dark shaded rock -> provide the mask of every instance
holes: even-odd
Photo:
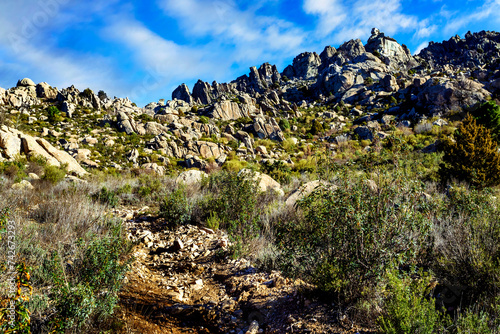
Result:
[[[179,85],[173,92],[172,95],[172,99],[175,99],[182,100],[190,104],[194,104],[194,100],[190,93],[189,89],[186,84],[182,83],[184,84]]]

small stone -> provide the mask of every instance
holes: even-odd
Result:
[[[259,325],[257,321],[255,319],[250,325],[248,331],[247,330],[246,334],[257,334],[259,331]]]

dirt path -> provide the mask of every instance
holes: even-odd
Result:
[[[126,220],[129,238],[137,243],[132,253],[136,259],[127,275],[125,284],[120,294],[120,307],[117,315],[125,324],[122,333],[232,333],[236,334],[255,333],[355,333],[360,331],[347,320],[324,305],[307,299],[297,292],[304,288],[305,283],[284,278],[277,272],[267,273],[257,271],[246,259],[233,260],[227,257],[228,239],[224,232],[192,226],[183,226],[170,232],[161,221],[129,209],[116,212]]]

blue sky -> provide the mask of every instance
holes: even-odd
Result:
[[[338,46],[349,39],[359,38],[365,43],[370,34],[371,28],[375,27],[408,46],[413,54],[426,46],[429,41],[442,41],[458,34],[463,37],[467,31],[493,30],[500,31],[500,0],[473,0],[463,1],[429,0],[416,1],[412,0],[256,0],[252,1],[228,0],[147,0],[1,0],[0,5],[0,86],[6,88],[14,86],[19,78],[29,77],[37,83],[43,81],[62,89],[73,84],[81,90],[89,87],[95,91],[104,90],[111,96],[128,97],[142,106],[162,98],[169,99],[174,88],[185,82],[191,89],[197,80],[227,82],[247,73],[250,66],[258,66],[264,62],[275,63],[280,71],[298,54],[305,51],[321,52],[326,45]]]

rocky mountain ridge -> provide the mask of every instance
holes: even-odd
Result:
[[[97,95],[89,89],[81,92],[73,86],[60,90],[43,82],[36,85],[31,79],[22,79],[11,90],[0,89],[0,107],[10,119],[19,118],[28,130],[45,137],[57,148],[65,151],[88,167],[110,168],[141,167],[164,173],[169,163],[203,169],[212,164],[223,165],[229,156],[241,160],[262,160],[277,159],[291,164],[293,156],[279,147],[273,150],[256,144],[258,140],[270,140],[279,144],[289,139],[294,144],[307,144],[306,132],[301,129],[300,120],[310,121],[311,115],[323,128],[321,140],[329,141],[333,152],[338,147],[338,135],[368,139],[387,136],[380,128],[389,124],[415,125],[424,119],[477,104],[498,96],[500,89],[500,34],[495,32],[467,33],[464,39],[457,36],[441,43],[431,43],[416,56],[412,55],[407,47],[374,28],[365,46],[358,38],[344,43],[336,49],[328,45],[321,53],[305,52],[299,55],[280,73],[275,65],[264,63],[259,68],[251,66],[249,75],[244,75],[229,83],[209,83],[198,80],[191,92],[184,83],[172,92],[172,100],[155,102],[140,108],[127,98],[109,98],[101,90]],[[45,109],[53,104],[63,112],[63,120],[48,125]],[[119,133],[140,137],[133,145],[117,150],[115,145],[129,143]],[[3,143],[0,151],[3,158],[12,158]],[[93,129],[86,131],[82,125],[92,118]],[[118,153],[113,157],[105,157],[105,152],[114,149]],[[358,124],[358,128],[345,125]],[[104,157],[112,160],[104,163]]]

